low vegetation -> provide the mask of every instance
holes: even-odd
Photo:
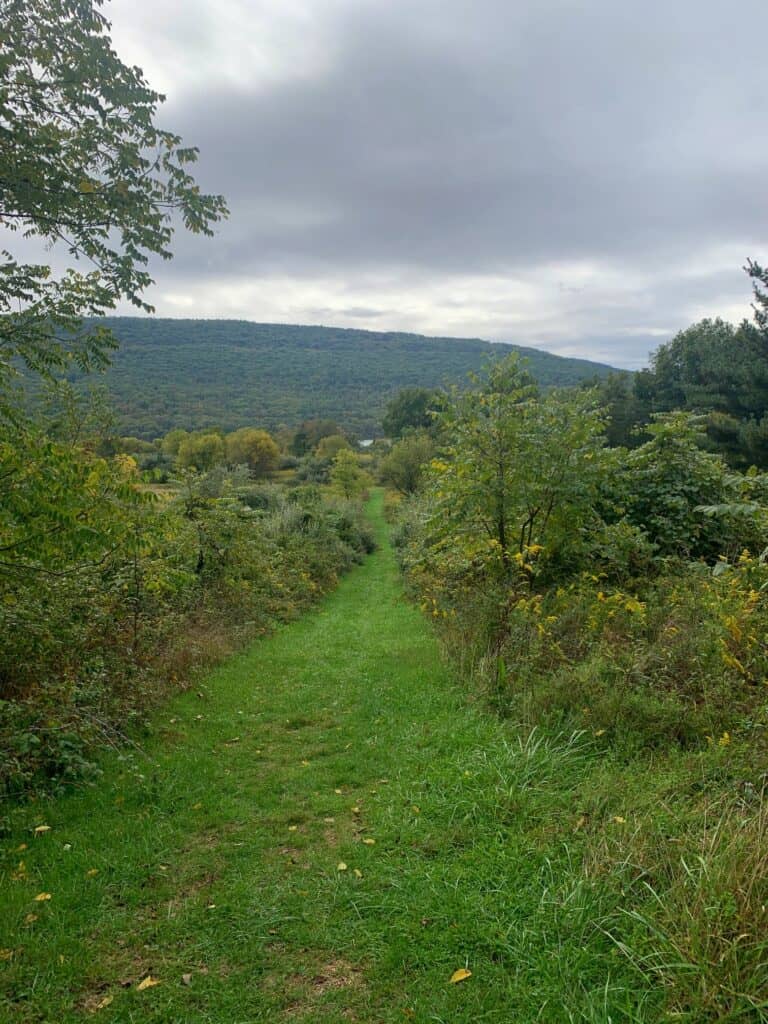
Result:
[[[624,910],[642,926],[630,943],[620,938],[621,922],[606,926],[622,955],[655,976],[666,992],[669,1012],[692,1020],[765,1019],[767,866],[764,853],[768,703],[768,569],[764,554],[768,522],[767,480],[756,470],[741,475],[702,447],[699,423],[687,413],[658,414],[647,427],[648,440],[631,451],[605,446],[604,416],[594,392],[542,393],[515,361],[496,365],[467,392],[453,392],[436,418],[437,454],[428,464],[421,492],[398,507],[397,543],[410,588],[440,632],[447,653],[501,714],[524,730],[579,731],[605,752],[574,817],[573,830],[590,836],[583,859],[584,877],[610,879],[625,894]],[[626,809],[616,816],[614,832],[606,834],[600,818],[620,792]]]
[[[215,465],[204,472],[182,467],[173,485],[157,492],[141,484],[135,460],[129,456],[99,457],[85,444],[56,442],[47,435],[27,431],[0,445],[3,515],[0,525],[0,680],[0,788],[16,792],[40,785],[58,785],[92,772],[94,749],[125,734],[126,724],[143,722],[148,708],[171,689],[189,685],[197,672],[243,641],[293,617],[336,583],[337,577],[371,548],[371,536],[351,498],[358,498],[364,485],[355,463],[347,466],[342,495],[309,486],[286,489],[254,480],[249,465]]]

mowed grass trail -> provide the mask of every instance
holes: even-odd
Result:
[[[616,897],[581,880],[576,795],[594,755],[581,741],[522,739],[472,703],[442,663],[427,620],[404,599],[377,497],[371,502],[381,547],[312,613],[226,663],[198,689],[168,704],[155,718],[154,734],[141,748],[106,757],[104,774],[95,787],[13,811],[3,845],[0,890],[0,1020],[17,1023],[82,1021],[246,1024],[259,1021],[378,1022],[613,1022],[655,1020],[655,999],[600,928]],[[451,975],[464,967],[472,977],[451,985]]]

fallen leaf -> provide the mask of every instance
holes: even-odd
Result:
[[[5,948],[0,949],[0,961],[8,961],[12,959],[14,955],[14,950]]]
[[[31,924],[38,920],[38,915],[33,913],[28,913],[24,919],[26,924]]]
[[[302,760],[301,763],[302,766],[306,767],[310,766],[310,762],[307,760]]]
[[[353,806],[351,809],[351,813],[358,815],[361,813],[360,808],[359,806]]]
[[[337,871],[341,872],[346,871],[348,867],[346,863],[342,861],[338,863],[337,867]]]
[[[418,815],[419,813],[420,815],[420,807],[417,805],[413,805],[412,808],[413,813]]]
[[[51,826],[43,824],[35,827],[34,832],[37,834],[41,834],[51,830]]]
[[[35,901],[40,902],[51,900],[52,894],[46,892],[42,892],[37,895],[34,898]]]
[[[95,1009],[99,1010],[103,1009],[107,1007],[112,1003],[114,999],[114,995],[106,995],[98,1004],[97,1002]]]
[[[599,737],[605,734],[606,730],[603,728],[596,730],[593,735],[596,737]]]
[[[150,975],[149,975],[141,981],[137,986],[137,991],[143,991],[149,988],[162,984],[158,979],[154,978]]]
[[[363,876],[363,874],[359,869],[355,868],[354,870],[353,868],[353,873],[357,878],[361,879]]]
[[[68,852],[72,849],[72,845],[69,843],[67,843],[63,845],[63,851]]]
[[[294,832],[298,830],[298,826],[296,825],[290,825],[292,826],[288,826],[288,831]]]
[[[206,909],[212,910],[217,908],[215,903],[211,903],[207,905]]]
[[[335,794],[340,795],[342,795],[342,791],[343,792],[341,788],[338,788],[334,789]]]
[[[322,820],[327,824],[334,824],[335,822],[335,818],[333,817],[326,817]]]
[[[94,868],[90,869],[86,872],[86,877],[92,878],[99,874],[99,869]]]
[[[26,843],[22,843],[17,847],[16,852],[22,852],[26,850],[28,848]]]
[[[472,971],[466,968],[460,968],[452,974],[449,980],[449,984],[455,984],[464,981],[472,976]]]
[[[193,811],[194,810],[198,810],[202,809],[203,804],[200,802],[198,802],[192,806]]]
[[[613,822],[617,824],[625,824],[627,820],[623,817],[618,815],[613,817]]]
[[[376,841],[375,839],[368,837],[362,840],[363,844],[368,845],[370,846],[375,845]]]
[[[186,973],[182,975],[182,983],[186,986],[190,986],[192,981],[192,973]]]

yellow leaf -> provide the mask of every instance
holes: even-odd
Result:
[[[195,803],[192,807],[193,810],[200,810],[203,806],[201,802]]]
[[[45,833],[51,829],[51,826],[43,824],[35,827],[34,832],[37,834]]]
[[[353,868],[353,873],[357,878],[361,879],[363,876],[362,872],[359,869],[355,868],[354,870]]]
[[[149,975],[141,981],[137,986],[137,991],[142,991],[155,986],[159,985],[161,983],[158,979],[154,978],[150,975]]]
[[[99,874],[99,869],[93,868],[89,869],[86,873],[86,877],[92,878]]]
[[[358,815],[362,812],[360,812],[360,808],[359,806],[355,806],[351,808],[351,812],[356,815]]]
[[[305,767],[306,767],[310,766],[310,762],[307,760],[302,760],[301,765]]]
[[[341,795],[343,791],[339,788],[335,788],[337,789],[334,789],[335,794],[340,795]]]
[[[5,948],[0,949],[0,961],[9,961],[14,955],[14,950]]]
[[[413,805],[412,808],[413,813],[418,815],[419,813],[420,815],[420,807],[416,805]]]
[[[602,728],[595,731],[594,734],[595,737],[599,737],[605,734],[606,730]]]
[[[46,892],[42,892],[34,897],[35,901],[40,902],[51,900],[52,894]]]
[[[464,981],[472,976],[471,970],[464,968],[460,968],[453,973],[450,978],[449,983],[454,984]]]
[[[613,822],[617,824],[625,824],[627,820],[623,817],[618,815],[613,817]]]
[[[107,1007],[112,1003],[114,999],[114,995],[107,995],[96,1005],[95,1009],[99,1010],[103,1009]]]
[[[38,915],[33,913],[28,913],[24,919],[26,924],[31,924],[38,920]]]
[[[298,826],[296,825],[290,825],[292,826],[288,826],[288,831],[294,832],[298,830]]]
[[[337,871],[341,872],[345,871],[349,868],[348,867],[346,863],[342,861],[338,863],[337,867]]]
[[[376,841],[375,839],[371,838],[365,838],[361,841],[366,845],[370,846],[375,845]]]
[[[28,848],[26,843],[21,843],[16,849],[17,852],[22,852],[26,850]]]

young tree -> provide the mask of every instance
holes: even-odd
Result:
[[[280,455],[279,448],[269,433],[264,430],[246,427],[228,434],[225,440],[226,446],[226,457],[230,465],[246,465],[254,476],[263,476],[275,469],[278,463]]]
[[[399,438],[410,429],[426,429],[432,425],[433,419],[431,411],[439,405],[439,394],[430,388],[410,387],[401,390],[387,405],[382,424],[385,434],[392,438]]]
[[[590,391],[550,392],[542,398],[529,374],[521,368],[518,356],[513,355],[492,365],[484,381],[474,377],[475,387],[464,393],[455,390],[437,422],[450,442],[442,458],[432,461],[432,474],[435,500],[432,521],[434,531],[463,539],[468,550],[490,549],[502,572],[507,575],[516,563],[525,570],[534,554],[558,531],[561,539],[577,529],[590,510],[604,418]]]
[[[316,454],[319,459],[328,460],[332,460],[342,450],[351,450],[351,446],[347,438],[340,434],[332,434],[322,438],[316,448]]]
[[[179,465],[184,468],[193,468],[202,472],[211,470],[215,466],[224,462],[226,455],[225,442],[221,435],[214,433],[199,433],[190,435],[182,441],[178,449],[177,460]]]
[[[0,219],[8,229],[51,245],[60,244],[72,260],[88,269],[70,269],[57,279],[48,265],[27,263],[4,250],[0,254],[0,416],[13,414],[7,387],[17,361],[48,378],[74,362],[84,369],[103,365],[114,342],[106,329],[82,322],[84,317],[106,314],[119,299],[126,299],[139,308],[152,311],[141,295],[151,281],[146,265],[150,254],[169,259],[174,216],[190,231],[211,235],[213,224],[227,214],[223,197],[202,193],[187,169],[197,158],[197,149],[183,146],[180,137],[155,125],[155,114],[163,97],[149,88],[140,69],[123,64],[112,49],[107,21],[100,11],[102,0],[0,0],[2,51],[0,71]]]
[[[753,305],[755,322],[764,334],[768,334],[768,267],[764,267],[749,258],[745,270],[752,281],[755,302]]]
[[[330,473],[331,483],[335,490],[348,500],[358,497],[364,492],[369,482],[368,474],[361,468],[357,455],[349,449],[343,449],[338,452],[333,461]]]
[[[382,480],[404,494],[414,494],[422,482],[425,467],[434,454],[434,444],[430,436],[424,432],[416,432],[406,436],[396,443],[382,461],[380,472]]]

